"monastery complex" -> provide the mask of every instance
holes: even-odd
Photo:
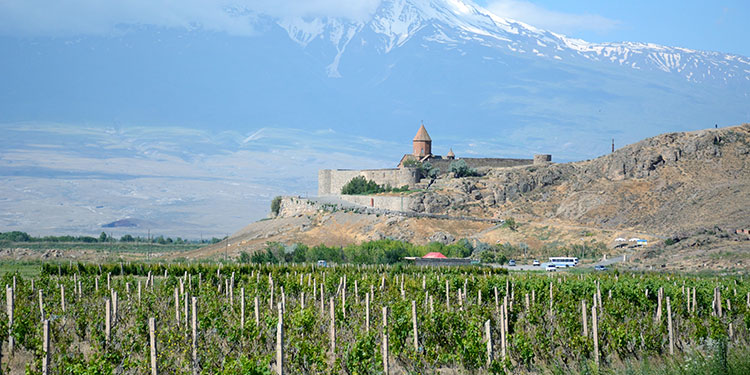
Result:
[[[359,170],[339,169],[333,170],[327,169],[318,171],[318,196],[339,195],[343,186],[355,177],[362,176],[381,185],[389,185],[393,187],[399,187],[407,185],[411,188],[415,187],[422,178],[417,168],[406,166],[408,161],[420,162],[424,163],[428,162],[439,169],[441,174],[447,174],[450,170],[450,164],[456,160],[463,160],[469,168],[490,167],[494,168],[511,167],[551,162],[551,155],[534,155],[534,159],[490,158],[457,158],[451,149],[445,156],[432,154],[432,140],[423,123],[412,141],[412,153],[403,155],[396,168]]]

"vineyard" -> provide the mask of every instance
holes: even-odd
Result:
[[[489,268],[426,268],[410,266],[359,266],[265,265],[243,266],[129,264],[94,265],[44,265],[40,276],[30,279],[15,275],[4,275],[6,308],[0,316],[3,374],[330,374],[535,373],[553,367],[563,372],[587,366],[593,369],[644,358],[669,358],[701,353],[726,357],[727,349],[747,347],[750,336],[750,286],[741,278],[715,278],[657,274],[605,273],[512,274]]]

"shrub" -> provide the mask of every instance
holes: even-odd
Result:
[[[279,214],[280,210],[281,196],[277,196],[272,200],[271,205],[271,210],[276,216]]]
[[[411,168],[416,168],[419,174],[419,178],[429,178],[433,179],[437,178],[437,177],[440,172],[439,168],[433,167],[431,163],[427,162],[422,162],[415,160],[411,159],[404,162],[404,167]]]
[[[454,177],[458,178],[465,177],[476,176],[478,175],[477,171],[473,169],[468,167],[468,166],[464,160],[462,159],[451,162],[450,167],[450,172],[454,174]]]
[[[513,218],[507,218],[506,220],[505,218],[503,225],[501,226],[509,229],[513,231],[516,231],[518,227],[518,225]]]
[[[380,185],[373,181],[369,180],[362,176],[359,176],[354,178],[342,187],[341,193],[348,195],[359,195],[376,194],[386,192],[409,192],[409,186],[405,185],[401,187],[394,188],[389,185]]]

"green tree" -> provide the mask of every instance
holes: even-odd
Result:
[[[438,176],[440,172],[439,168],[433,167],[430,162],[422,162],[413,159],[409,159],[404,162],[404,167],[417,169],[420,178],[429,178],[433,180]]]
[[[274,197],[271,203],[271,209],[272,213],[277,217],[280,211],[280,206],[282,197],[281,196],[278,196]]]
[[[450,172],[453,173],[454,177],[459,178],[463,177],[478,176],[477,171],[469,167],[463,159],[459,159],[451,162],[450,167]]]
[[[31,236],[25,232],[15,231],[10,232],[0,233],[0,240],[5,240],[15,242],[28,242],[32,240]]]
[[[367,179],[363,175],[355,177],[342,187],[341,193],[348,195],[373,194],[381,193],[386,191],[386,189],[375,182]]]
[[[108,238],[108,236],[105,232],[101,232],[101,233],[98,240],[100,241],[98,242],[107,242]]]

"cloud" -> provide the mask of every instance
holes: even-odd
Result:
[[[252,35],[259,16],[282,17],[307,17],[324,16],[341,17],[358,20],[368,17],[375,11],[381,0],[62,0],[58,1],[40,0],[0,0],[0,35],[49,35],[54,36],[69,35],[105,34],[124,30],[131,26],[140,26],[144,25],[171,28],[198,29],[228,33],[232,35]]]
[[[546,9],[531,2],[520,0],[490,0],[486,8],[500,17],[508,18],[523,22],[531,25],[537,27],[560,33],[573,33],[579,31],[589,31],[604,32],[612,30],[619,26],[620,21],[607,18],[600,15],[584,13],[584,14],[565,13]]]

